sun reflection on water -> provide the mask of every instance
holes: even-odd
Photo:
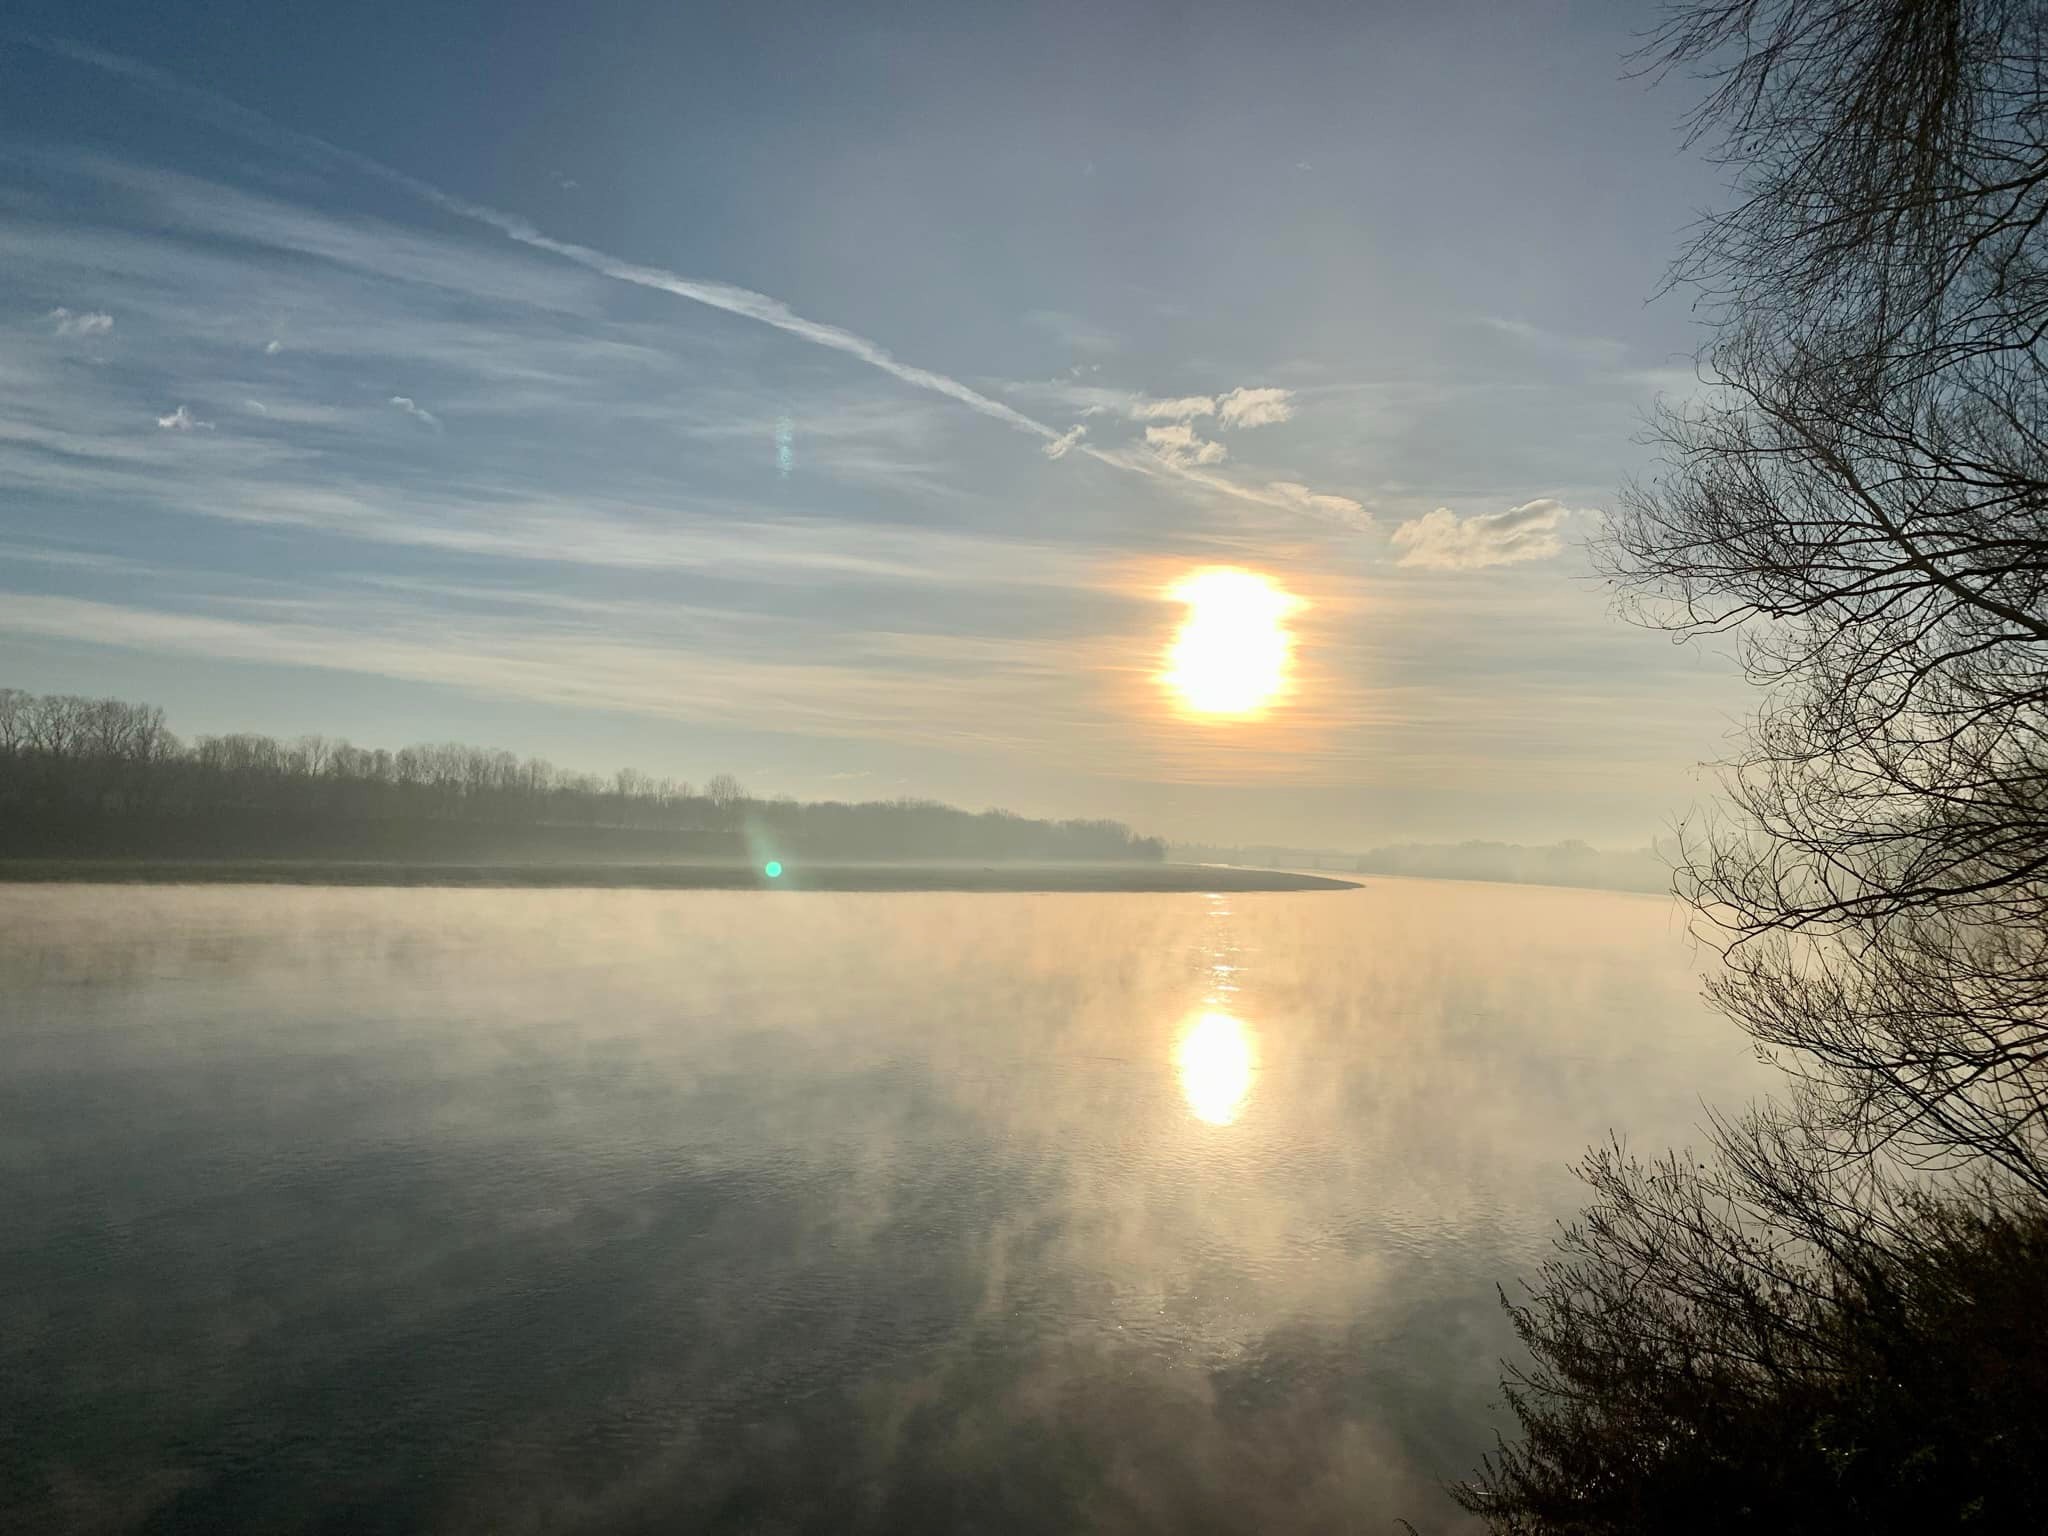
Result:
[[[1182,1037],[1175,1053],[1183,1092],[1192,1113],[1212,1125],[1228,1125],[1236,1119],[1248,1095],[1252,1073],[1252,1054],[1249,1036],[1242,1022],[1227,1013],[1211,1010],[1197,1016]]]

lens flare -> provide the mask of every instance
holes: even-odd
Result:
[[[1293,637],[1282,621],[1303,604],[1265,577],[1242,569],[1218,568],[1194,572],[1167,590],[1168,598],[1186,604],[1190,610],[1169,651],[1161,679],[1191,713],[1208,716],[1242,716],[1252,714],[1277,700],[1288,685]]]

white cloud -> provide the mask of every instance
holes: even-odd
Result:
[[[1183,421],[1171,425],[1148,427],[1145,432],[1146,443],[1159,457],[1177,466],[1216,464],[1226,457],[1227,451],[1223,444],[1202,439]]]
[[[1014,381],[1004,384],[1006,392],[1025,399],[1040,401],[1072,410],[1085,417],[1111,415],[1131,422],[1178,421],[1215,414],[1216,399],[1206,394],[1177,397],[1154,396],[1135,390],[1079,381],[1080,376],[1071,372],[1068,378],[1040,381]],[[1099,372],[1099,365],[1089,365],[1087,373]]]
[[[252,397],[244,399],[243,403],[246,408],[263,415],[269,415],[269,408],[265,403],[257,399]]]
[[[1192,396],[1172,398],[1156,398],[1137,395],[1131,397],[1127,409],[1128,416],[1135,421],[1181,421],[1214,414],[1217,408],[1215,398],[1207,396]]]
[[[1049,459],[1058,459],[1063,457],[1088,433],[1084,424],[1077,424],[1064,434],[1045,444],[1043,451]]]
[[[1268,483],[1267,490],[1282,504],[1313,515],[1359,527],[1369,524],[1371,519],[1363,505],[1354,499],[1328,493],[1318,492],[1299,482],[1277,481]]]
[[[54,322],[56,334],[63,336],[101,335],[110,331],[115,323],[111,314],[103,312],[75,312],[63,306],[50,310],[46,318]]]
[[[1287,421],[1293,416],[1292,391],[1273,387],[1239,387],[1219,396],[1201,395],[1170,397],[1128,396],[1124,414],[1134,421],[1187,421],[1200,417],[1217,416],[1222,426],[1250,428]]]
[[[1220,398],[1217,407],[1221,422],[1224,426],[1249,428],[1285,422],[1293,416],[1292,392],[1282,388],[1265,387],[1255,388],[1238,387]]]
[[[1556,499],[1541,498],[1502,511],[1462,518],[1443,506],[1399,526],[1392,535],[1392,545],[1401,551],[1400,566],[1445,570],[1471,570],[1549,558],[1562,550],[1561,526],[1572,512]]]
[[[213,430],[213,423],[196,419],[190,412],[187,406],[181,403],[173,412],[156,418],[157,424],[161,429],[175,431]]]
[[[439,427],[438,418],[415,402],[412,398],[401,395],[390,396],[389,404],[433,427]]]
[[[1010,386],[1020,394],[1056,401],[1079,409],[1084,415],[1115,414],[1135,423],[1184,422],[1206,417],[1219,417],[1223,426],[1250,428],[1283,422],[1294,416],[1293,391],[1275,387],[1238,387],[1220,395],[1155,396],[1138,391],[1062,381]]]
[[[276,339],[271,339],[264,348],[265,355],[275,355],[281,352],[283,348],[281,341]]]

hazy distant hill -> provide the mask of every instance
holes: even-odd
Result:
[[[1401,844],[1378,847],[1363,853],[1271,846],[1228,847],[1176,843],[1169,852],[1175,860],[1345,871],[1356,873],[1587,887],[1663,894],[1671,888],[1669,858],[1654,846],[1630,850],[1602,850],[1576,840],[1541,847],[1479,840],[1453,844]]]

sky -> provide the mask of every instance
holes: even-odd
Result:
[[[1743,700],[1729,657],[1623,624],[1584,549],[1626,479],[1654,471],[1636,437],[1652,402],[1690,394],[1700,334],[1683,296],[1658,293],[1688,223],[1722,196],[1717,172],[1682,142],[1686,87],[1630,74],[1641,5],[880,6],[93,4],[15,0],[0,53],[0,685],[156,701],[180,734],[318,732],[376,746],[455,738],[604,773],[623,764],[696,781],[732,771],[755,793],[844,800],[924,796],[1039,815],[1118,817],[1170,838],[1334,846],[1473,837],[1640,845],[1701,799]],[[1273,706],[1242,717],[1191,716],[1161,683],[1191,571],[1252,570],[1294,597],[1290,685]]]

